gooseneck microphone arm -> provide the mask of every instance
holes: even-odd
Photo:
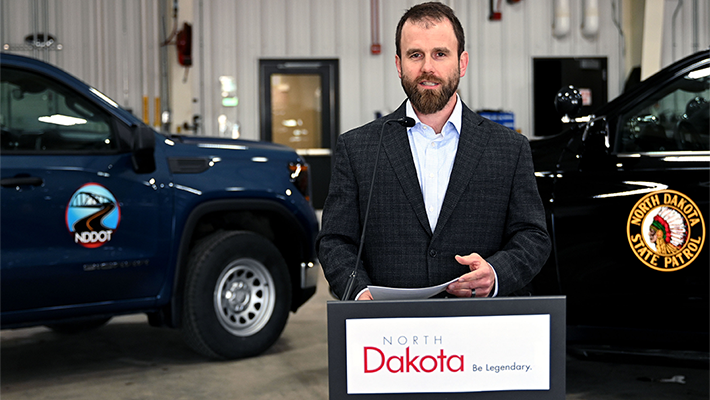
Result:
[[[360,262],[365,238],[367,223],[369,215],[371,199],[373,192],[377,168],[379,161],[380,152],[382,145],[383,133],[385,126],[390,123],[397,123],[407,128],[409,127],[413,127],[416,123],[414,119],[409,117],[405,117],[397,119],[385,121],[381,129],[379,139],[375,161],[368,196],[365,214],[362,225],[362,230],[357,255],[354,267],[349,277],[346,288],[341,300],[349,300],[353,290],[358,271],[358,267]]]

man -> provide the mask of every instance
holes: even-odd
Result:
[[[535,181],[529,144],[525,137],[479,116],[466,107],[456,93],[459,79],[465,75],[470,56],[464,49],[464,32],[452,9],[440,3],[425,3],[413,7],[404,14],[397,27],[395,64],[408,100],[390,115],[341,135],[338,139],[330,190],[323,209],[322,226],[316,245],[325,275],[336,295],[342,298],[348,279],[355,264],[380,135],[384,125],[382,151],[378,164],[363,251],[353,292],[358,300],[373,299],[366,287],[371,284],[394,287],[425,287],[460,278],[446,288],[448,295],[458,297],[507,295],[524,286],[535,276],[549,255],[550,243],[545,224],[544,212]],[[409,129],[386,121],[406,116],[414,118],[416,125]]]

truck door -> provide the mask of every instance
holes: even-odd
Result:
[[[2,295],[3,319],[16,310],[67,309],[73,306],[120,300],[146,300],[155,297],[164,280],[171,226],[168,193],[155,185],[154,174],[138,175],[132,169],[130,152],[119,140],[116,127],[123,122],[97,104],[96,100],[43,75],[18,69],[4,68],[1,75],[0,102],[2,183],[1,194]],[[155,174],[166,173],[162,167]]]
[[[707,332],[709,310],[708,285],[708,196],[710,155],[708,112],[708,64],[705,63],[646,94],[617,112],[588,126],[587,142],[593,140],[596,131],[609,133],[611,151],[594,151],[591,141],[583,154],[577,155],[576,168],[560,175],[555,184],[555,221],[561,285],[570,298],[568,322],[600,326],[651,329],[655,326],[689,332]]]

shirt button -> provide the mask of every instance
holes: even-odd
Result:
[[[437,254],[436,250],[433,250],[433,249],[429,251],[429,255],[433,258],[434,258],[438,255]]]
[[[436,145],[435,141],[434,143],[433,141],[431,144],[431,147],[435,147]]]

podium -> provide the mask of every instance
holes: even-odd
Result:
[[[452,299],[436,299],[401,301],[332,301],[327,304],[328,331],[329,399],[561,399],[565,399],[566,299],[563,295],[546,297],[527,297]]]

